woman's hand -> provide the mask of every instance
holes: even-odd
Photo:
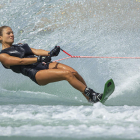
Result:
[[[49,54],[51,57],[54,56],[58,56],[58,55],[60,51],[60,47],[59,46],[55,46],[55,48],[50,51]]]
[[[51,61],[51,57],[47,56],[43,57],[45,56],[38,56],[37,59],[38,62],[43,62],[47,63]]]

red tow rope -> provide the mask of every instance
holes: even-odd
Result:
[[[68,55],[69,57],[64,58],[53,61],[55,62],[60,61],[71,58],[102,58],[115,59],[140,59],[140,57],[114,57],[100,56],[73,56],[62,49],[61,49],[64,53]]]

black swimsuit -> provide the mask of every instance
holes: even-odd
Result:
[[[35,76],[38,71],[41,70],[48,69],[49,65],[49,63],[45,64],[45,65],[41,63],[43,62],[36,62],[38,63],[34,63],[29,65],[18,65],[10,66],[10,69],[15,72],[17,73],[21,73],[26,76],[27,76],[36,83],[37,83]],[[35,57],[30,48],[28,45],[29,44],[14,44],[16,45],[12,45],[12,46],[1,51],[0,53],[5,53],[11,55],[9,56],[13,56],[21,58],[31,58]],[[4,65],[3,66],[7,69]]]

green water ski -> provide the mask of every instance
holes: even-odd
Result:
[[[105,83],[103,95],[101,100],[100,101],[101,103],[105,103],[105,102],[114,91],[115,89],[115,85],[112,79],[109,80]]]

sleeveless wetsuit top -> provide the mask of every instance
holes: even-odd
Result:
[[[27,65],[18,65],[10,66],[10,69],[15,72],[17,73],[21,73],[26,76],[27,76],[33,80],[33,81],[37,83],[35,78],[35,74],[40,70],[48,69],[49,63],[45,65],[42,64],[42,62],[38,62],[33,64]],[[2,50],[0,53],[5,53],[10,55],[11,56],[19,57],[20,58],[35,57],[30,48],[28,45],[29,44],[15,44],[10,47]],[[3,64],[4,68],[9,69],[7,68],[6,68]]]

